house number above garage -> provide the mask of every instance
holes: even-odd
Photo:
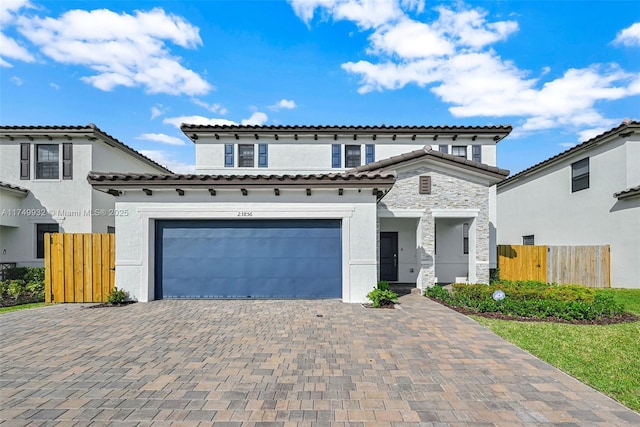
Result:
[[[253,211],[239,211],[237,216],[240,217],[252,217],[253,215]]]

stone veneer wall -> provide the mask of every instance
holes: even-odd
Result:
[[[396,183],[386,196],[381,200],[380,205],[389,209],[424,209],[425,211],[419,222],[421,240],[418,242],[421,266],[417,286],[422,289],[433,285],[435,281],[434,255],[435,247],[435,224],[431,209],[478,209],[478,215],[475,219],[476,233],[476,281],[480,283],[489,283],[489,220],[488,216],[489,208],[489,186],[484,184],[464,179],[449,173],[424,166],[403,171],[399,170]],[[425,175],[431,176],[431,195],[426,195],[419,194],[419,177]]]

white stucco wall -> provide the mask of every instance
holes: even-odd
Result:
[[[640,197],[618,201],[612,193],[640,184],[640,154],[638,136],[630,143],[620,139],[593,148],[586,152],[581,151],[558,163],[498,189],[498,244],[522,244],[522,236],[535,235],[535,245],[611,245],[611,283],[613,287],[640,288],[640,208]],[[571,164],[586,157],[590,158],[590,188],[571,193]]]
[[[366,301],[366,294],[375,286],[377,278],[376,261],[376,210],[375,197],[371,193],[371,189],[362,191],[345,189],[343,196],[339,196],[337,190],[312,190],[312,196],[307,196],[304,189],[292,190],[281,190],[280,196],[275,196],[272,189],[250,190],[249,196],[242,196],[239,190],[219,190],[214,198],[205,190],[186,190],[185,196],[178,196],[173,188],[166,190],[154,190],[153,196],[147,196],[139,190],[126,192],[116,200],[116,209],[129,214],[116,217],[116,286],[129,292],[130,296],[139,301],[149,301],[154,299],[154,221],[160,219],[226,219],[251,220],[238,216],[238,212],[251,212],[254,219],[302,218],[307,219],[342,219],[343,277],[343,301],[357,303]]]
[[[344,170],[345,145],[361,145],[361,164],[365,164],[365,144],[375,144],[375,161],[384,159],[423,148],[426,144],[437,150],[439,144],[449,145],[449,153],[452,145],[467,145],[467,159],[472,159],[472,145],[482,145],[482,162],[495,167],[496,157],[496,144],[492,138],[480,137],[473,141],[470,136],[461,136],[454,141],[451,137],[443,137],[434,142],[432,138],[416,138],[400,137],[394,141],[390,136],[378,136],[375,140],[370,137],[360,137],[356,140],[343,136],[335,140],[331,137],[321,136],[315,141],[312,136],[301,135],[297,141],[291,136],[281,136],[277,139],[267,136],[262,136],[257,140],[253,137],[243,137],[238,139],[222,136],[218,139],[208,135],[202,135],[196,142],[196,173],[207,174],[266,174],[337,172]],[[238,162],[237,144],[247,144],[254,145],[254,154],[255,168],[224,167],[224,144],[234,144],[234,165]],[[268,168],[258,167],[258,144],[268,144]],[[341,144],[341,168],[332,168],[332,144]]]

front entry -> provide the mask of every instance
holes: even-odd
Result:
[[[387,281],[398,281],[398,232],[380,232],[380,280]]]

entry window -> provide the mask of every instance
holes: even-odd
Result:
[[[589,189],[589,158],[587,158],[574,163],[573,163],[571,167],[572,171],[572,192],[576,192],[585,189]]]
[[[523,246],[524,245],[534,245],[535,243],[534,235],[526,235],[522,237]]]
[[[361,149],[360,145],[345,145],[345,167],[357,167],[361,165]]]
[[[452,146],[452,155],[459,157],[467,158],[467,147],[465,146]]]
[[[238,167],[254,167],[254,145],[250,144],[238,144]]]
[[[58,179],[59,175],[59,144],[43,144],[36,146],[36,179]]]
[[[36,258],[40,259],[44,258],[45,233],[59,233],[59,224],[36,224]]]
[[[463,254],[468,254],[469,252],[469,224],[464,222],[463,227]]]

